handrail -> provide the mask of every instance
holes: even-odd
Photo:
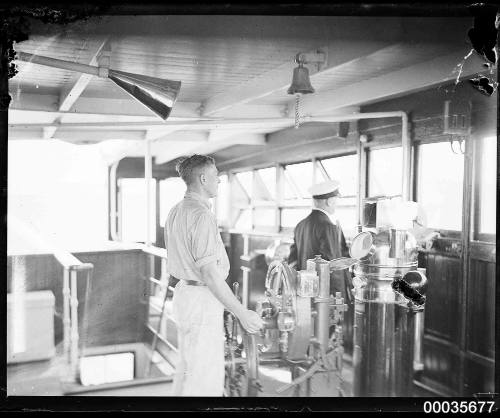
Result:
[[[141,250],[146,253],[152,255],[165,259],[167,258],[167,250],[163,248],[157,247],[150,245],[141,245]]]
[[[86,285],[87,289],[84,303],[88,302],[88,289],[91,272],[95,266],[91,263],[84,263],[77,259],[74,255],[67,251],[58,249],[53,251],[54,258],[63,266],[63,287],[62,291],[63,295],[63,340],[64,354],[69,365],[70,369],[69,379],[76,380],[78,373],[79,341],[78,326],[78,306],[77,285],[78,271],[87,271],[87,280]]]
[[[153,360],[153,355],[156,350],[157,346],[159,340],[166,344],[172,351],[177,352],[178,350],[173,344],[168,341],[168,335],[162,336],[160,330],[163,318],[170,318],[175,324],[175,320],[166,312],[166,307],[169,291],[173,293],[174,289],[170,284],[170,276],[167,272],[167,250],[164,248],[156,247],[149,244],[141,244],[140,249],[149,256],[158,257],[161,259],[161,279],[159,280],[154,277],[154,263],[150,264],[153,269],[153,276],[151,275],[151,271],[145,279],[154,285],[159,287],[165,291],[160,312],[160,316],[158,320],[158,324],[156,329],[149,324],[149,318],[146,322],[146,327],[153,335],[153,340],[151,346],[151,356],[147,364],[146,363],[145,375],[148,376],[150,372]],[[148,304],[151,310],[151,300]],[[166,279],[165,283],[162,282],[162,279]]]
[[[75,266],[79,266],[83,263],[79,260],[72,254],[67,251],[59,250],[55,250],[53,254],[57,261],[65,268],[71,268]]]

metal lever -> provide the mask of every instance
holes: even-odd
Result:
[[[356,264],[360,261],[359,259],[347,257],[342,257],[331,260],[329,263],[330,263],[330,271],[342,270],[347,269]]]
[[[234,283],[233,284],[233,292],[237,299],[241,302],[241,300],[239,296],[239,284],[240,283],[236,282]]]

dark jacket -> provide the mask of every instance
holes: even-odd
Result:
[[[306,263],[307,259],[312,259],[316,255],[321,255],[322,258],[329,261],[336,258],[343,257],[349,257],[349,254],[344,235],[340,226],[333,224],[328,216],[324,213],[318,210],[312,210],[308,216],[297,224],[294,233],[294,244],[292,244],[289,259],[289,263],[297,262],[296,269],[301,270],[306,269]],[[332,271],[330,279],[330,293],[334,295],[337,291],[342,293],[342,296],[346,302],[351,302],[351,278],[348,270],[342,270],[338,271]]]

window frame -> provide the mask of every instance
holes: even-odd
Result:
[[[486,135],[488,136],[483,136],[478,140],[474,141],[473,146],[473,171],[472,188],[473,186],[472,195],[472,209],[471,242],[480,243],[496,243],[496,233],[484,233],[480,232],[481,212],[481,178],[482,174],[481,169],[481,158],[485,140],[493,136]],[[498,138],[497,140],[497,156],[498,154]],[[497,167],[497,182],[498,180],[498,165]],[[497,187],[497,201],[498,199],[498,185]]]
[[[276,167],[276,196],[275,203],[268,203],[261,207],[275,207],[276,213],[275,227],[267,228],[267,231],[287,234],[293,232],[293,228],[281,226],[282,210],[307,207],[306,205],[289,204],[285,203],[284,194],[285,168],[289,165],[311,162],[313,163],[313,181],[318,180],[319,176],[326,177],[327,173],[322,163],[323,160],[342,157],[350,155],[357,155],[357,152],[350,151],[334,154],[326,155],[319,158],[314,158],[272,165],[267,164],[250,169],[236,169],[227,172],[228,176],[244,171],[254,171],[272,167]],[[420,172],[421,146],[434,143],[449,142],[449,135],[440,135],[430,138],[424,138],[412,141],[411,152],[411,199],[418,203],[419,179]],[[360,188],[363,195],[359,197],[361,204],[365,199],[370,198],[368,189],[371,168],[370,159],[370,152],[382,149],[400,147],[401,143],[397,142],[385,143],[363,144],[360,156],[363,169],[362,177],[359,182],[365,186]],[[497,234],[478,233],[480,213],[479,209],[479,188],[473,186],[474,195],[472,213],[472,242],[494,242]],[[463,235],[462,225],[459,230],[440,228],[432,228],[444,238],[461,239]],[[475,180],[479,175],[479,165],[480,149],[474,140],[474,163],[473,170]],[[250,203],[247,207],[252,210],[253,218],[253,208],[262,206],[250,198]],[[252,231],[256,231],[254,222],[252,219]],[[230,203],[231,207],[230,214],[235,210],[234,206]],[[259,227],[258,231],[265,231],[266,227]],[[351,198],[358,197],[349,195],[342,197]],[[469,136],[467,140],[472,141],[474,136]],[[465,186],[465,176],[461,185]],[[389,197],[396,197],[402,194],[398,194]],[[484,138],[494,135],[485,135]],[[463,212],[463,201],[461,205]],[[235,222],[229,226],[233,227]],[[232,186],[230,182],[230,191]]]
[[[372,151],[377,151],[394,148],[400,148],[403,153],[402,144],[398,144],[391,144],[387,146],[366,147],[365,151],[366,157],[366,169],[365,190],[365,194],[364,199],[371,199],[379,197],[385,197],[390,198],[401,197],[403,196],[402,185],[402,181],[401,184],[401,189],[400,193],[391,195],[372,195],[370,191],[370,175],[372,156]],[[418,172],[415,176],[416,166],[415,164],[412,170],[412,174],[414,177],[418,177]],[[401,175],[401,180],[404,175],[402,166]],[[416,198],[416,188],[414,188],[414,195]]]
[[[420,172],[421,152],[421,146],[432,144],[440,143],[449,142],[449,140],[444,138],[440,138],[439,140],[427,141],[416,141],[413,143],[414,153],[414,162],[412,171],[413,179],[413,194],[412,199],[419,204],[420,204],[417,198],[420,184],[419,177]],[[461,224],[460,230],[441,228],[428,228],[439,233],[442,238],[457,239],[461,239],[463,234],[462,226]],[[461,206],[462,214],[463,218],[463,198],[462,196]],[[462,188],[465,181],[465,170],[464,172],[464,176],[462,180]],[[464,161],[465,164],[465,158]]]
[[[288,209],[296,209],[305,208],[310,209],[312,203],[311,198],[302,197],[298,187],[298,196],[301,196],[302,201],[299,205],[295,200],[288,204],[284,198],[284,190],[286,178],[286,166],[312,162],[312,174],[313,184],[321,175],[325,181],[331,178],[321,162],[324,160],[343,157],[357,154],[351,151],[338,154],[330,155],[319,158],[315,158],[285,163],[279,163],[272,165],[268,165],[257,166],[251,169],[244,168],[219,172],[228,176],[230,195],[233,188],[233,181],[239,182],[236,174],[244,172],[252,172],[252,194],[248,196],[250,202],[246,205],[237,205],[231,202],[229,203],[230,207],[229,214],[230,220],[227,225],[228,229],[234,229],[239,230],[235,226],[242,211],[247,209],[251,210],[252,216],[252,220],[251,231],[267,232],[288,234],[293,232],[294,227],[284,227],[282,224],[282,211]],[[263,180],[258,178],[259,174],[258,171],[263,169],[274,168],[276,169],[275,198],[268,201],[259,200],[254,198],[254,188],[258,186],[259,179],[263,185]],[[255,215],[255,209],[273,208],[275,211],[275,221],[274,226],[265,226],[256,224]],[[339,200],[339,206],[356,208],[356,204],[343,205],[342,198],[355,198],[357,195],[342,196]],[[239,187],[246,192],[243,186],[240,183]]]

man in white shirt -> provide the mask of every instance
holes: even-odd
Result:
[[[245,329],[251,333],[257,332],[263,325],[262,320],[256,312],[247,309],[238,301],[225,281],[229,272],[229,261],[217,225],[216,217],[210,209],[209,199],[216,196],[219,182],[218,173],[213,158],[196,154],[181,161],[177,166],[177,171],[186,184],[187,190],[184,199],[170,210],[165,227],[165,242],[167,250],[167,271],[179,281],[175,288],[173,300],[173,315],[177,324],[179,356],[174,382],[174,396],[222,396],[224,388],[224,350],[223,313],[224,307],[235,314]]]

